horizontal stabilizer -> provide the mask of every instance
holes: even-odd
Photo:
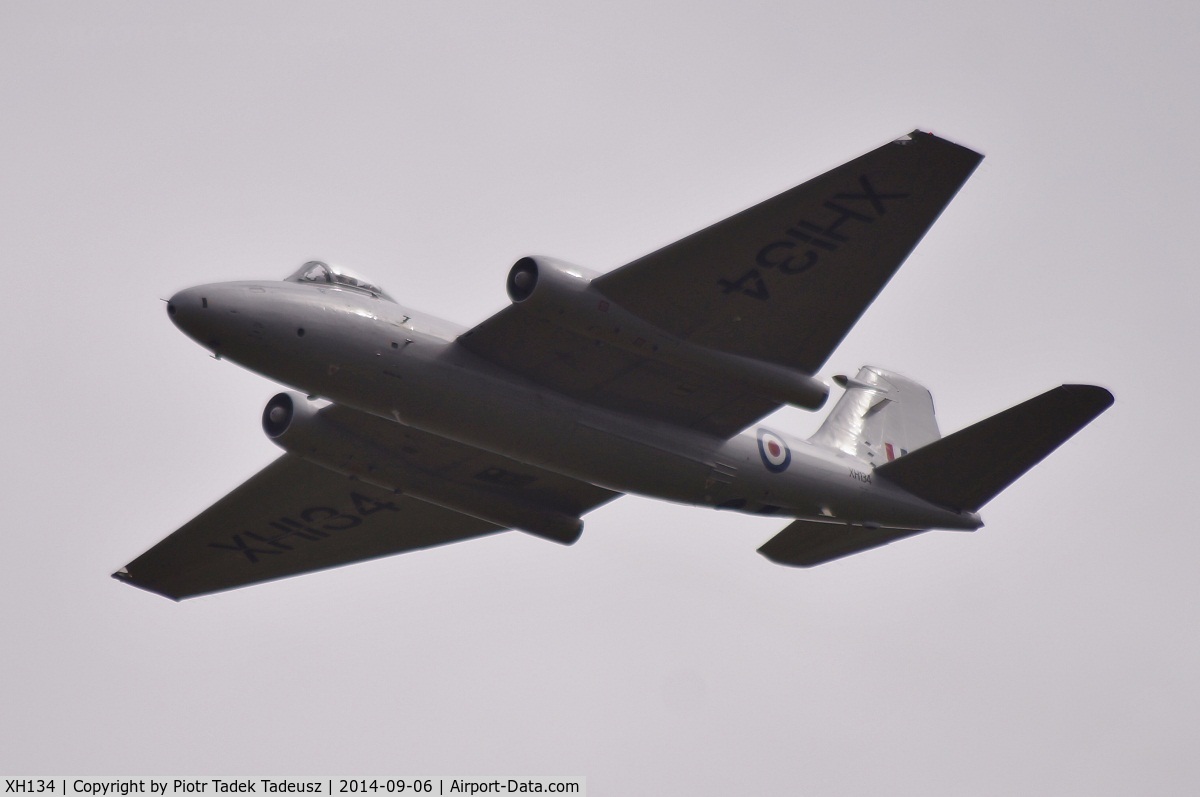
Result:
[[[809,567],[881,546],[900,539],[922,533],[923,529],[869,528],[841,523],[810,520],[796,520],[758,549],[758,552],[774,563],[791,566]]]
[[[1089,385],[1063,385],[877,468],[875,473],[922,499],[958,511],[976,511],[1110,406],[1114,400],[1109,390]]]

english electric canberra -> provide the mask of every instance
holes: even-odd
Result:
[[[624,493],[790,520],[757,550],[775,564],[812,566],[929,530],[977,530],[982,506],[1113,403],[1107,389],[1065,384],[947,437],[940,436],[929,391],[904,376],[873,366],[832,379],[844,392],[817,433],[800,440],[762,420],[783,405],[819,410],[830,392],[816,373],[978,165],[982,155],[919,130],[607,274],[598,274],[546,257],[521,257],[507,274],[508,307],[467,330],[399,305],[377,285],[330,264],[309,261],[288,279],[216,283],[182,290],[169,300],[167,312],[181,330],[215,354],[295,389],[272,397],[261,414],[264,431],[286,453],[114,576],[173,600],[514,529],[568,545],[581,536],[584,514]]]

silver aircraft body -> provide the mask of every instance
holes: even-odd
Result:
[[[834,380],[844,392],[815,436],[800,440],[762,420],[783,405],[820,409],[830,387],[813,377],[974,170],[980,154],[919,131],[602,276],[547,257],[523,257],[508,271],[509,306],[473,328],[461,328],[400,305],[376,285],[335,266],[312,260],[284,281],[255,280],[204,285],[179,291],[167,305],[176,326],[214,353],[294,389],[274,396],[263,411],[263,431],[286,452],[276,461],[114,575],[117,579],[177,599],[514,529],[566,544],[580,538],[583,514],[625,493],[791,520],[758,551],[780,565],[811,566],[932,529],[973,530],[983,525],[977,510],[1113,403],[1109,391],[1089,385],[1064,385],[945,438],[938,428],[929,391],[904,376],[871,366]]]

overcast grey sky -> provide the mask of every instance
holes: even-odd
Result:
[[[4,379],[2,586],[0,590],[0,769],[10,774],[585,774],[595,795],[1196,793],[1200,705],[1200,603],[1195,475],[1197,181],[1200,13],[1194,3],[560,3],[0,3],[0,242],[9,282],[0,302]],[[754,552],[783,523],[626,498],[589,515],[582,541],[566,549],[517,533],[176,604],[111,581],[107,576],[278,455],[257,422],[274,384],[208,355],[171,326],[159,299],[193,283],[285,275],[309,258],[324,257],[366,273],[405,304],[469,325],[503,306],[506,268],[521,255],[544,252],[604,272],[917,127],[986,152],[984,164],[821,374],[824,378],[872,363],[908,374],[932,388],[943,431],[952,431],[1062,382],[1098,382],[1116,393],[1116,407],[984,509],[987,528],[975,534],[930,534],[808,572],[773,566]],[[786,411],[772,424],[806,434],[822,416]]]

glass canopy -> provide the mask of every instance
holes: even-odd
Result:
[[[392,301],[391,297],[378,286],[348,270],[319,261],[309,261],[286,280],[301,283],[310,283],[337,288],[354,290]]]

